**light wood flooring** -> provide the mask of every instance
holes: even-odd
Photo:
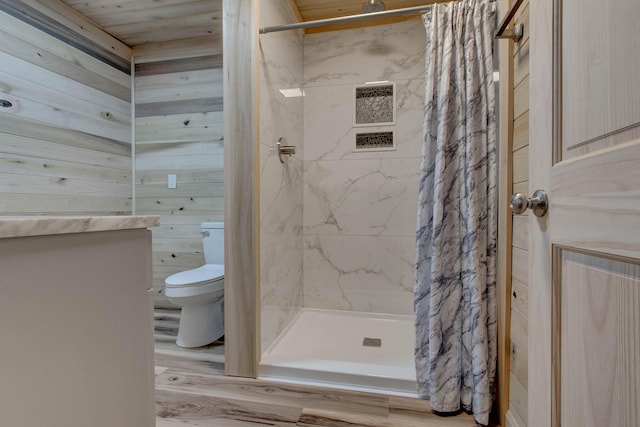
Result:
[[[459,427],[476,425],[471,416],[463,414],[453,417],[438,417],[431,412],[428,402],[418,399],[349,391],[276,382],[224,376],[224,343],[219,343],[193,350],[180,349],[174,343],[177,326],[178,312],[156,310],[156,427],[249,426],[320,426],[351,427],[356,426],[385,427]]]

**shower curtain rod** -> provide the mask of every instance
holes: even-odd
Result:
[[[399,9],[354,15],[333,18],[289,24],[277,26],[266,27],[260,28],[259,33],[264,34],[274,32],[309,28],[343,23],[360,21],[377,18],[396,16],[419,13],[422,12],[428,12],[432,10],[433,4]]]

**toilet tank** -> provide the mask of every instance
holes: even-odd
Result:
[[[205,260],[205,264],[219,264],[224,265],[224,222],[206,222],[201,224],[201,230],[203,238],[203,244]]]

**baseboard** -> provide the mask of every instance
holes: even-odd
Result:
[[[522,420],[518,414],[510,410],[506,412],[506,427],[527,427],[527,424],[522,421]]]

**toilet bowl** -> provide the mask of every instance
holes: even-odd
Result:
[[[181,347],[189,348],[203,346],[215,341],[224,335],[224,306],[223,302],[224,290],[224,252],[223,223],[203,223],[201,229],[203,237],[203,244],[206,264],[198,268],[184,271],[171,275],[165,279],[165,294],[170,302],[182,308],[176,344]]]

